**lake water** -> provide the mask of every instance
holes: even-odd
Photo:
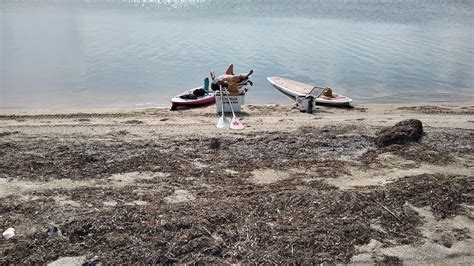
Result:
[[[221,74],[229,63],[234,63],[236,72],[245,72],[254,68],[253,85],[247,95],[245,103],[290,103],[288,99],[267,83],[266,76],[281,76],[316,85],[329,86],[361,103],[461,101],[474,98],[473,74],[474,40],[474,1],[467,0],[254,0],[67,0],[0,0],[0,110],[156,106],[167,105],[171,97],[184,90],[199,85],[212,69]]]

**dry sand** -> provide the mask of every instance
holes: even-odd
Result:
[[[473,149],[474,103],[458,103],[403,105],[358,105],[352,109],[319,107],[314,114],[302,113],[288,106],[245,106],[239,117],[246,127],[243,131],[219,130],[215,127],[218,117],[213,106],[172,112],[165,109],[87,110],[56,111],[37,113],[0,113],[0,230],[15,227],[16,236],[9,240],[0,239],[0,263],[99,262],[187,263],[196,262],[235,263],[257,262],[276,263],[366,262],[407,263],[466,263],[474,261],[474,199],[473,190],[474,156]],[[377,131],[410,117],[422,120],[426,134],[419,143],[376,148],[374,140]],[[46,231],[53,224],[58,225],[64,237],[56,239],[49,238]]]

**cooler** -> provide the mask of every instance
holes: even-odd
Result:
[[[242,105],[244,104],[245,94],[237,95],[228,95],[228,94],[224,92],[223,103],[224,112],[232,112],[232,110],[229,103],[229,99],[232,106],[234,112],[241,112]],[[216,92],[216,107],[217,113],[221,113],[222,111],[222,104],[220,92]]]

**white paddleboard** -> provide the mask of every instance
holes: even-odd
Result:
[[[314,88],[320,89],[324,89],[317,87],[313,86],[300,82],[284,78],[278,77],[268,77],[267,79],[274,87],[287,96],[293,99],[293,100],[301,96],[306,96],[312,92]],[[348,106],[352,103],[352,99],[345,96],[333,92],[331,97],[321,95],[315,99],[316,103],[328,105],[339,106]]]

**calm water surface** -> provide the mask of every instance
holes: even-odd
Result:
[[[266,83],[266,76],[281,76],[321,86],[330,86],[359,102],[426,102],[472,100],[474,96],[473,76],[474,38],[474,1],[466,0],[407,1],[397,0],[210,0],[153,0],[141,1],[98,0],[80,1],[0,0],[0,110],[153,106],[166,105],[171,97],[184,90],[199,85],[212,69],[222,73],[229,63],[234,63],[237,72],[246,72],[251,68],[255,70],[254,83],[246,98],[246,103],[289,103],[288,99]]]

